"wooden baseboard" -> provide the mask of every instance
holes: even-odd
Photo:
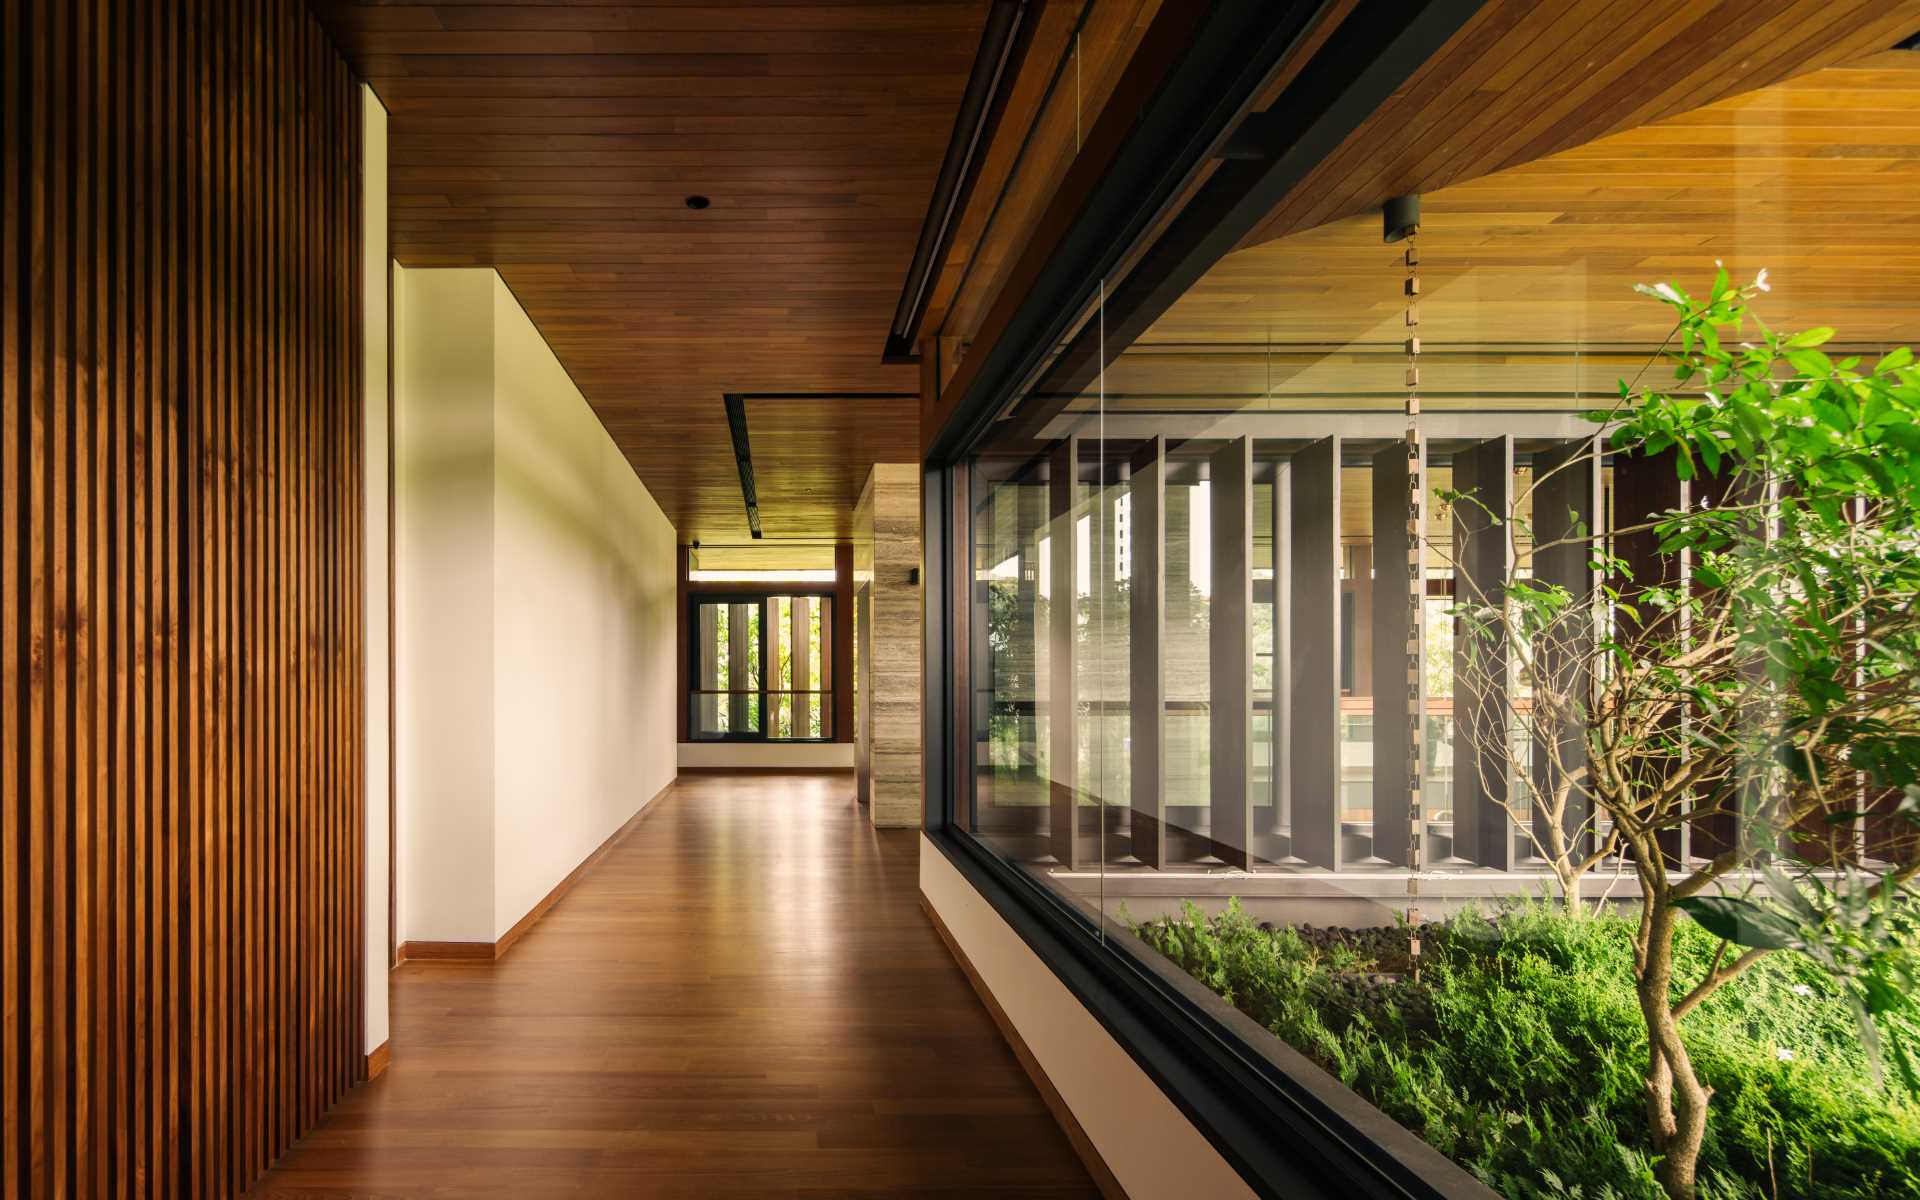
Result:
[[[495,943],[495,959],[502,957],[542,917],[573,888],[580,878],[632,832],[645,817],[651,813],[677,780],[673,780],[642,806],[582,862],[564,878]]]
[[[483,942],[405,941],[398,947],[397,958],[400,962],[415,961],[491,961],[496,957],[495,942]]]
[[[378,1077],[387,1069],[391,1058],[390,1041],[386,1041],[366,1055],[365,1070],[365,1080],[369,1082]]]
[[[1033,1054],[1014,1025],[923,892],[919,903],[1014,1053],[1021,1066],[1039,1092],[1047,1108],[1063,1131],[1105,1200],[1128,1200],[1126,1192]]]
[[[678,768],[680,776],[776,775],[822,775],[845,776],[854,774],[856,769],[851,766],[797,766],[789,767],[753,765],[749,766],[697,766]]]
[[[583,876],[638,826],[643,819],[656,808],[677,781],[677,775],[553,888],[501,937],[493,942],[403,942],[398,949],[398,961],[497,961],[561,899],[568,893]]]

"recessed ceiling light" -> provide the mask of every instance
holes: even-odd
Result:
[[[708,208],[712,201],[705,195],[693,194],[686,197],[684,203],[689,209],[700,210]]]

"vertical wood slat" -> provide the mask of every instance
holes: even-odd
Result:
[[[770,692],[777,692],[781,687],[779,666],[783,642],[788,644],[788,653],[792,654],[791,637],[778,618],[779,605],[776,599],[770,598],[764,602],[765,613],[763,646]],[[779,730],[779,715],[785,710],[792,719],[791,707],[785,697],[776,698],[769,694],[769,707],[767,731],[769,736],[776,736]],[[786,626],[794,625],[791,612]],[[799,724],[795,723],[790,727],[797,730]]]
[[[113,137],[119,123],[111,109],[110,72],[104,56],[111,32],[107,0],[89,0],[86,54],[89,113],[87,158],[94,165],[88,212],[91,242],[88,405],[92,412],[88,453],[89,619],[85,631],[89,663],[87,768],[91,776],[88,819],[91,831],[83,852],[87,866],[89,967],[80,984],[89,997],[86,1027],[86,1071],[81,1090],[87,1107],[84,1128],[87,1150],[79,1163],[80,1194],[105,1195],[112,1132],[106,1121],[112,1111],[108,1015],[114,1000],[110,963],[114,953],[108,930],[111,907],[110,841],[111,761],[109,698],[110,567],[109,506],[110,431],[120,412],[111,392],[115,381],[108,335],[114,308],[108,277],[112,248],[108,233],[113,190]]]
[[[1509,809],[1508,756],[1498,748],[1506,739],[1503,692],[1508,668],[1508,649],[1503,635],[1475,636],[1461,629],[1455,636],[1455,680],[1454,853],[1484,867],[1511,870],[1514,844]],[[1495,515],[1503,519],[1512,511],[1514,450],[1512,437],[1501,436],[1453,455],[1453,489],[1474,499],[1453,504],[1457,603],[1500,606],[1513,566],[1513,543],[1506,524],[1494,524]]]
[[[1140,862],[1157,869],[1166,863],[1166,688],[1165,684],[1166,578],[1166,439],[1157,435],[1148,440],[1132,460],[1129,484],[1129,669],[1131,849]]]
[[[40,876],[48,890],[42,918],[54,929],[69,931],[67,838],[72,812],[70,729],[73,550],[68,536],[73,518],[71,443],[73,344],[76,322],[72,308],[72,265],[75,252],[72,131],[74,126],[71,55],[73,6],[47,13],[50,37],[47,202],[51,207],[47,271],[48,323],[43,444],[49,453],[41,523],[46,539],[44,626],[38,631],[46,677],[42,686],[47,698],[41,728],[46,784],[41,813]],[[39,1081],[37,1103],[46,1104],[47,1147],[40,1156],[48,1195],[67,1189],[67,1162],[71,1151],[66,1051],[70,1044],[66,1019],[71,998],[68,973],[69,937],[49,937],[42,956],[47,1045],[38,1049]]]
[[[1227,864],[1248,870],[1254,862],[1251,784],[1252,772],[1252,446],[1250,438],[1240,436],[1212,454],[1209,461],[1210,490],[1211,596],[1209,619],[1209,755],[1210,828],[1214,854]]]
[[[796,693],[813,688],[810,652],[810,623],[813,601],[811,597],[797,596],[792,598],[789,607],[789,621],[791,684]],[[796,694],[790,700],[789,709],[790,728],[794,737],[806,737],[813,698]]]
[[[1294,453],[1288,471],[1290,483],[1288,677],[1285,683],[1291,693],[1287,763],[1291,792],[1291,838],[1293,854],[1315,866],[1333,870],[1339,866],[1340,810],[1339,700],[1341,627],[1338,528],[1342,439],[1337,434]]]
[[[0,471],[0,905],[6,936],[0,960],[1,1195],[152,1196],[232,1194],[244,1188],[356,1078],[361,1062],[360,578],[359,129],[351,77],[304,7],[290,0],[21,0],[0,17],[4,323]]]
[[[0,718],[0,928],[20,930],[28,919],[21,903],[25,782],[22,770],[27,732],[20,698],[29,685],[30,669],[22,640],[30,625],[21,621],[29,603],[24,593],[22,520],[28,499],[23,490],[28,403],[24,371],[33,354],[14,315],[25,310],[28,223],[21,218],[29,209],[24,133],[31,111],[30,94],[24,84],[30,69],[24,5],[0,4],[0,315],[0,484],[0,688],[8,703]],[[0,1197],[16,1200],[24,1194],[18,1157],[26,1139],[21,1101],[24,1047],[18,1035],[20,998],[25,990],[21,937],[9,933],[0,940],[0,1006],[6,1026],[0,1037],[0,1157],[6,1164]]]

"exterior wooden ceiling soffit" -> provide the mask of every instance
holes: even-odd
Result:
[[[1210,288],[1212,276],[1237,257],[1221,246],[1248,246],[1377,209],[1392,196],[1458,183],[1587,142],[1608,132],[1637,126],[1890,47],[1920,23],[1920,2],[1861,0],[1662,0],[1628,8],[1602,0],[1489,0],[1310,169],[1227,239],[1227,221],[1176,217],[1167,236],[1146,251],[1138,268],[1107,290],[1103,347],[1089,327],[1066,345],[1035,389],[1044,402],[1031,405],[1037,425],[1072,398],[1110,357],[1138,338],[1158,339],[1156,324],[1169,309]],[[1187,212],[1202,212],[1210,192],[1231,180],[1226,163]],[[1297,135],[1284,120],[1263,122],[1284,147]],[[1346,20],[1373,19],[1363,7]],[[1284,94],[1272,107],[1288,113]]]
[[[1610,0],[1489,0],[1475,18],[1245,237],[1243,247],[1376,209],[1392,196],[1439,190],[1834,65],[1886,50],[1920,30],[1920,0],[1658,0],[1626,6]]]
[[[1634,284],[1670,280],[1697,290],[1720,262],[1742,279],[1768,268],[1772,288],[1757,310],[1776,329],[1834,326],[1842,340],[1866,353],[1920,339],[1920,50],[1889,50],[1816,71],[1424,195],[1422,336],[1436,354],[1427,395],[1520,387],[1524,397],[1578,392],[1604,394],[1671,330],[1667,311],[1632,292]],[[1380,243],[1378,217],[1368,214],[1333,221],[1229,255],[1107,371],[1108,392],[1290,396],[1340,389],[1392,387],[1400,363],[1381,349],[1397,343],[1398,277]]]

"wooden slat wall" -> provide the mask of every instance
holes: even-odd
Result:
[[[6,0],[0,33],[4,314],[4,453],[0,457],[0,731],[0,891],[4,1196],[234,1195],[315,1121],[362,1070],[360,604],[359,122],[347,67],[298,0]]]

